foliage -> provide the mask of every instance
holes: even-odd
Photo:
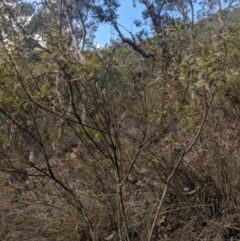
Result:
[[[186,19],[178,19],[169,30],[167,21],[159,27],[155,19],[159,1],[154,1],[153,6],[148,5],[148,1],[139,1],[146,6],[144,18],[152,20],[156,34],[148,39],[125,38],[117,25],[117,16],[113,13],[118,7],[118,1],[107,1],[103,9],[94,1],[59,1],[47,2],[35,12],[28,3],[18,6],[24,14],[35,14],[28,26],[24,26],[17,20],[16,9],[11,9],[5,4],[1,10],[0,69],[1,88],[0,93],[0,155],[0,184],[2,191],[0,199],[3,224],[0,230],[0,239],[17,240],[30,240],[36,236],[42,240],[202,240],[239,238],[239,189],[238,165],[239,149],[239,34],[239,24],[218,25],[219,17],[215,22],[205,19],[190,28]],[[87,33],[99,21],[111,22],[116,29],[123,43],[114,43],[109,47],[98,49],[85,48],[94,39],[86,40]],[[163,8],[165,15],[174,10],[172,1],[167,1]],[[179,1],[176,5],[184,17],[184,2]],[[42,43],[33,36],[33,32],[42,36]],[[202,28],[206,28],[205,34],[199,34]],[[46,21],[36,22],[44,16]]]

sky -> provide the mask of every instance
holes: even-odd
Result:
[[[119,20],[118,18],[118,23],[128,29],[128,31],[136,32],[136,28],[134,24],[133,23],[135,19],[141,18],[141,13],[144,8],[142,5],[138,4],[136,8],[133,8],[132,0],[119,0],[119,1],[121,5],[118,10]],[[96,35],[96,39],[95,41],[97,45],[103,46],[110,43],[111,39],[113,40],[117,38],[117,34],[111,26],[106,24],[102,25],[99,26],[98,31]],[[127,34],[127,33],[122,27],[121,30],[123,30],[123,33]]]

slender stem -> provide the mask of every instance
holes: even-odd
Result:
[[[171,183],[179,167],[182,162],[185,155],[190,151],[197,141],[201,133],[209,111],[212,101],[215,95],[216,94],[212,94],[210,99],[208,103],[206,103],[206,107],[204,115],[202,119],[202,122],[198,131],[192,141],[181,155],[177,161],[175,166],[168,178],[161,198],[159,202],[155,216],[152,224],[150,232],[148,237],[148,241],[152,241],[151,240],[153,233],[157,220],[159,214],[163,206],[168,190]]]

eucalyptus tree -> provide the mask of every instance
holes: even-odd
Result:
[[[44,54],[53,55],[57,52],[61,53],[65,45],[71,48],[77,61],[82,62],[84,61],[84,52],[93,42],[95,32],[97,27],[96,22],[91,16],[91,8],[95,1],[50,1],[29,3],[13,1],[11,3],[2,1],[2,35],[4,36],[3,43],[5,50],[9,52],[10,47],[15,48],[19,44],[24,50],[23,61],[31,65],[39,59],[39,55]],[[69,93],[65,91],[66,89],[63,82],[64,74],[60,69],[55,76],[55,89],[59,104],[63,106],[63,101],[65,104],[62,111],[65,112],[69,108],[69,104],[66,104],[71,99],[65,100],[69,97]],[[60,121],[59,134],[59,138],[60,138],[64,129],[64,121]],[[85,106],[82,104],[82,118],[85,119]],[[84,97],[84,89],[81,90]]]
[[[181,24],[185,25],[186,29],[190,29],[193,31],[195,16],[195,3],[191,0],[187,1],[183,0],[171,1],[173,0],[165,1],[159,1],[155,0],[151,1],[147,0],[133,0],[133,9],[139,5],[143,5],[144,9],[142,12],[142,19],[135,19],[134,23],[139,29],[136,34],[129,31],[129,37],[127,37],[123,34],[122,27],[118,22],[118,16],[116,13],[120,5],[120,1],[113,0],[111,1],[102,1],[105,3],[95,7],[95,15],[100,21],[109,23],[113,26],[123,43],[130,45],[134,50],[140,53],[143,57],[147,58],[156,57],[154,53],[149,51],[143,47],[140,43],[144,40],[148,39],[154,36],[158,35],[161,40],[159,41],[164,41],[164,36],[166,35],[166,31],[174,31],[177,25]]]

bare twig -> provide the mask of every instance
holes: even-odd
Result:
[[[159,203],[151,228],[148,238],[148,241],[152,241],[151,240],[153,233],[157,220],[159,214],[163,206],[168,190],[171,183],[179,167],[182,162],[185,155],[190,151],[197,141],[201,133],[208,114],[212,101],[215,95],[215,93],[213,93],[208,103],[206,103],[206,107],[204,115],[202,119],[202,122],[200,126],[198,131],[192,141],[186,148],[181,155],[177,161],[175,166],[168,178],[161,198],[159,202]]]

